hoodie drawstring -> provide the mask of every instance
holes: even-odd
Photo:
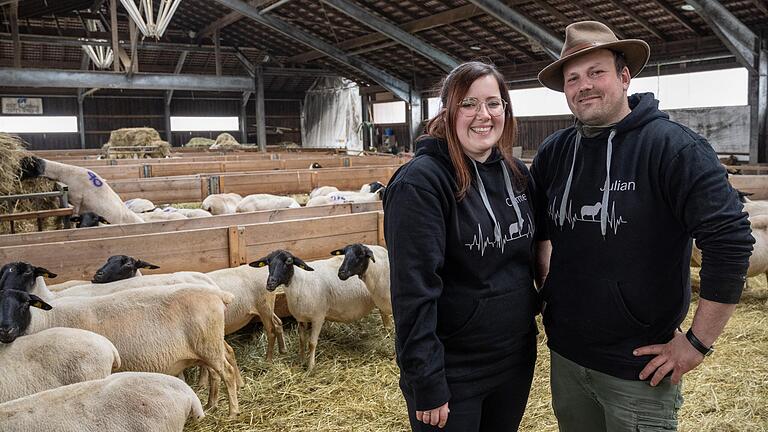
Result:
[[[493,222],[494,228],[494,239],[497,243],[502,239],[501,228],[494,214],[491,206],[475,160],[471,159],[478,182],[478,187],[481,198],[486,209]],[[518,229],[522,229],[522,216],[513,191],[509,174],[503,159],[500,162],[502,166],[502,171],[504,175],[506,190],[516,214],[517,220],[520,225]]]
[[[616,129],[612,129],[609,135],[607,143],[606,166],[606,173],[600,210],[600,222],[602,235],[606,236],[607,227],[608,213],[607,209],[609,200],[610,180],[610,170],[612,155],[612,141],[616,134]],[[560,208],[558,224],[563,227],[566,216],[569,193],[571,188],[576,159],[577,154],[582,137],[581,133],[577,132],[576,139],[574,145],[574,152],[570,171],[566,183]]]

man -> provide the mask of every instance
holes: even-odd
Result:
[[[620,40],[602,23],[586,21],[568,25],[561,58],[540,71],[539,80],[546,87],[564,93],[576,121],[574,126],[552,134],[540,147],[531,171],[537,186],[537,235],[541,251],[537,259],[540,273],[548,276],[542,290],[544,323],[551,352],[551,381],[554,411],[562,432],[677,430],[677,411],[682,403],[680,384],[682,375],[701,364],[735,309],[742,290],[753,241],[749,221],[710,144],[689,129],[670,120],[650,93],[627,96],[630,79],[638,74],[649,58],[650,46],[642,40]],[[690,297],[690,274],[691,236],[703,252],[700,300],[691,328],[683,332],[678,328],[687,314]]]

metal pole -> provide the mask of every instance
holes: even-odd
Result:
[[[85,149],[86,147],[85,135],[84,112],[83,108],[84,98],[82,97],[78,97],[78,126],[80,141],[80,145],[81,149]]]
[[[263,71],[261,65],[257,65],[255,77],[256,83],[256,111],[257,139],[257,143],[261,152],[266,152],[266,125],[264,99],[264,94]]]

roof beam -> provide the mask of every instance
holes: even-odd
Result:
[[[448,73],[461,63],[459,60],[442,51],[428,44],[410,33],[354,4],[348,2],[344,0],[321,0],[325,3],[329,5],[363,24],[412,50],[433,62]]]
[[[18,18],[18,1],[11,1],[9,7],[9,18],[12,34],[13,56],[14,67],[20,68],[21,64],[22,50],[19,33]]]
[[[663,41],[665,40],[664,35],[653,26],[650,22],[643,18],[623,4],[622,0],[609,0],[611,4],[618,9],[625,13],[625,14],[659,39]]]
[[[363,73],[386,88],[402,100],[409,101],[411,88],[409,84],[391,75],[378,69],[370,64],[352,56],[336,47],[320,40],[315,36],[286,23],[281,20],[269,15],[261,15],[256,8],[238,0],[215,0],[216,2],[242,14],[260,24],[271,28],[314,49],[323,52],[328,56]]]
[[[254,91],[254,81],[249,77],[244,77],[200,75],[186,75],[134,73],[132,77],[120,73],[52,70],[5,68],[0,68],[0,81],[6,87],[33,87],[74,88],[95,87],[103,89],[125,89],[170,90],[216,91],[235,92]]]
[[[696,35],[703,36],[703,33],[697,29],[693,22],[689,19],[681,12],[676,8],[670,5],[664,0],[652,0],[673,17],[682,25]]]
[[[434,15],[408,22],[399,26],[400,29],[410,33],[416,33],[422,31],[465,20],[479,15],[483,15],[483,11],[474,5],[470,4],[438,13]],[[378,33],[373,33],[342,42],[335,46],[340,49],[352,49],[384,41],[388,39],[385,35]],[[288,58],[286,62],[293,63],[301,63],[310,61],[324,57],[324,54],[316,51],[310,51]]]
[[[615,26],[607,21],[608,20],[596,12],[582,1],[573,3],[584,13],[589,16],[592,20],[600,22],[609,27],[613,33],[617,36],[618,39],[626,39],[626,35],[622,32]]]
[[[563,41],[550,33],[548,29],[524,16],[498,0],[470,0],[470,1],[501,22],[527,37],[541,46],[545,53],[552,59],[559,59],[559,55],[563,45]]]
[[[753,32],[721,4],[715,0],[685,0],[688,4],[694,7],[696,11],[705,21],[723,43],[736,57],[739,62],[752,73],[757,72],[758,66],[757,62],[759,45],[757,35]]]
[[[212,36],[216,30],[220,30],[225,27],[234,23],[244,18],[244,16],[238,12],[233,11],[216,20],[198,32],[197,41],[199,42],[203,39]],[[254,7],[260,7],[268,3],[271,0],[251,0],[247,3]]]

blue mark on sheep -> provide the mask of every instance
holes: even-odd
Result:
[[[102,187],[104,182],[100,179],[98,177],[94,172],[88,171],[88,175],[90,180],[95,187]]]

